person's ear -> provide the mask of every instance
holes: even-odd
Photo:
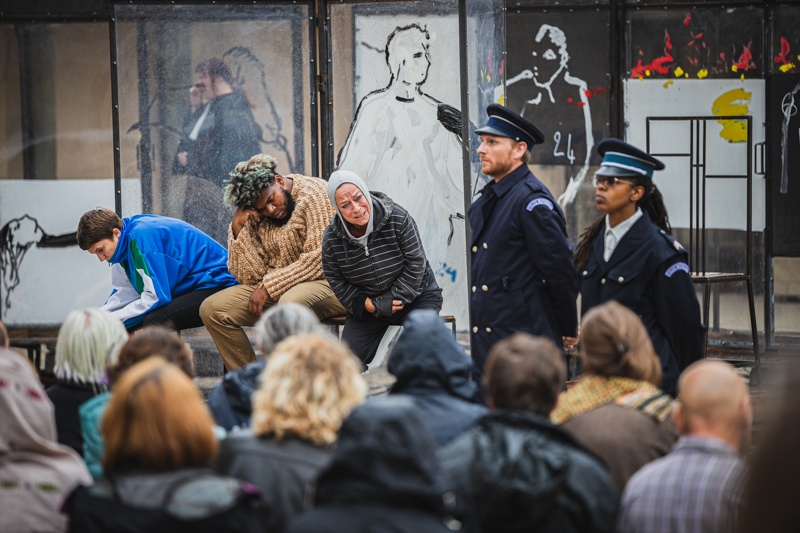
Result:
[[[637,202],[642,199],[644,195],[645,189],[643,186],[636,186],[632,188],[631,200],[634,202]]]
[[[673,408],[672,413],[673,420],[677,429],[680,434],[684,434],[689,430],[685,426],[686,422],[680,401],[676,400],[673,404]]]
[[[280,175],[279,174],[275,174],[274,179],[276,184],[277,184],[282,187],[286,186],[285,185],[285,181],[284,178]]]
[[[116,228],[113,228],[112,231],[112,235],[113,237],[118,239],[121,235],[121,233],[120,229]]]

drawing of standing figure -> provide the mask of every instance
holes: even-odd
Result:
[[[421,86],[426,82],[431,64],[430,55],[431,34],[417,23],[395,29],[389,36],[385,49],[386,59],[391,75],[388,85],[365,96],[358,105],[348,136],[338,158],[337,169],[354,171],[363,178],[371,190],[383,192],[409,211],[418,224],[425,252],[444,292],[444,298],[448,311],[461,315],[461,320],[466,320],[466,261],[461,131],[461,112],[423,92]]]
[[[536,114],[537,123],[556,124],[567,126],[552,132],[552,151],[549,158],[553,164],[566,164],[573,168],[569,174],[569,181],[563,194],[558,199],[560,205],[567,206],[574,202],[579,188],[588,171],[594,142],[588,94],[588,86],[585,81],[570,74],[568,64],[570,58],[567,48],[566,35],[560,28],[543,23],[536,34],[532,51],[533,71],[527,69],[506,81],[507,87],[529,79],[533,84],[519,84],[518,88],[525,88],[522,105],[509,95],[509,104],[519,108],[522,116]],[[579,122],[570,118],[571,107],[581,109]],[[581,142],[581,133],[585,135],[585,141]],[[547,158],[541,162],[548,164]],[[535,110],[528,106],[536,106]]]

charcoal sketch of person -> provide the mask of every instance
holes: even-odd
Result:
[[[358,105],[348,136],[337,160],[337,169],[352,171],[364,179],[370,189],[383,192],[409,211],[419,227],[424,249],[443,292],[445,304],[463,308],[463,319],[466,320],[466,262],[461,125],[461,112],[422,91],[431,64],[430,48],[433,38],[428,30],[416,24],[396,28],[389,36],[385,50],[385,57],[391,76],[387,86],[367,94]]]
[[[573,203],[579,188],[588,171],[594,142],[589,101],[587,93],[589,87],[585,81],[570,74],[568,64],[570,57],[568,53],[566,35],[560,28],[543,23],[536,34],[532,52],[533,70],[526,69],[506,81],[506,88],[528,79],[532,82],[532,87],[526,87],[526,94],[519,112],[524,116],[536,113],[535,119],[537,124],[561,124],[570,123],[562,117],[569,109],[570,105],[580,108],[582,112],[582,128],[585,135],[585,146],[580,144],[571,131],[557,130],[553,132],[553,148],[552,155],[556,164],[566,159],[571,167],[577,162],[580,166],[576,172],[572,172],[565,191],[558,199],[560,205],[565,206]],[[530,106],[536,106],[535,111]]]
[[[58,235],[48,234],[40,225],[37,219],[26,214],[10,220],[0,229],[0,271],[2,275],[2,305],[0,311],[9,311],[11,307],[11,295],[20,283],[21,268],[24,257],[32,247],[43,248],[60,248],[77,245],[75,232]]]

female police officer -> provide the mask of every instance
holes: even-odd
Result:
[[[661,363],[663,376],[662,389],[674,395],[680,371],[703,355],[703,329],[698,302],[690,275],[687,252],[670,234],[670,227],[661,195],[652,180],[653,171],[665,168],[662,162],[637,148],[616,139],[606,139],[598,145],[598,153],[604,157],[601,166],[595,175],[596,205],[604,215],[585,230],[575,253],[574,260],[581,282],[582,314],[597,305],[610,300],[616,300],[636,312],[645,324]]]

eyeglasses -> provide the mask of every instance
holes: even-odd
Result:
[[[601,184],[608,188],[613,187],[620,183],[627,184],[631,186],[637,186],[637,183],[628,179],[617,177],[604,176],[595,174],[593,178],[593,183],[594,187],[598,187]]]

